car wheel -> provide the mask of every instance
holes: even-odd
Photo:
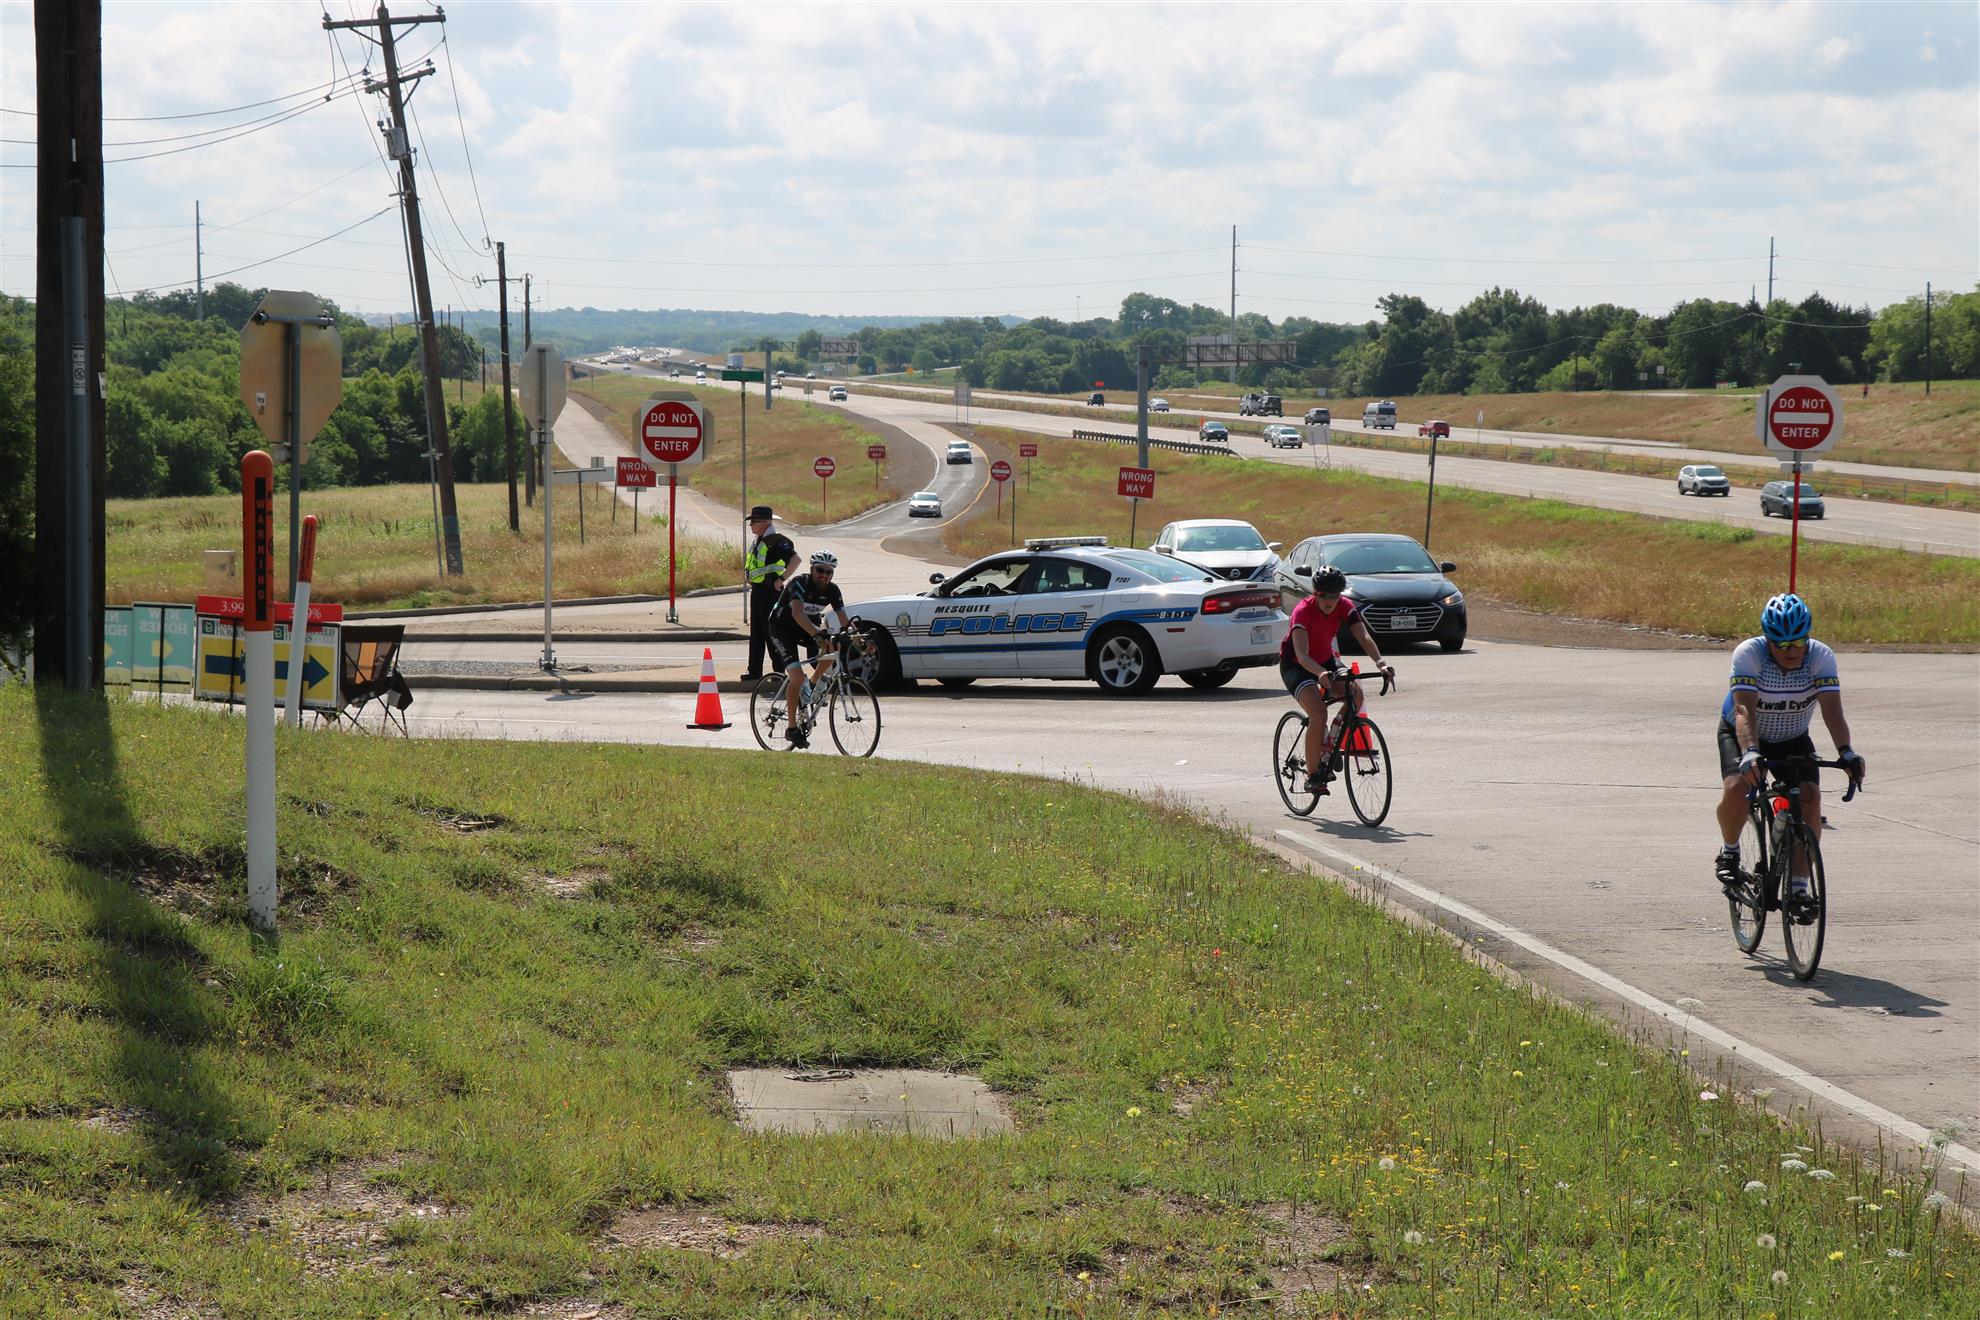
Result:
[[[1235,663],[1228,662],[1213,668],[1181,672],[1179,676],[1185,683],[1198,690],[1214,690],[1228,684],[1236,675],[1238,671]]]
[[[1680,482],[1677,485],[1677,492],[1681,497],[1688,493],[1684,483]]]
[[[938,682],[944,687],[953,690],[964,690],[976,681],[976,676],[948,676],[939,678]]]
[[[876,670],[871,681],[877,689],[888,690],[900,688],[903,684],[903,675],[898,647],[888,631],[883,627],[867,624],[859,630],[878,644],[878,652],[874,658]]]
[[[1464,644],[1465,637],[1462,633],[1454,637],[1438,637],[1438,643],[1441,649],[1448,653],[1455,653],[1461,650]]]
[[[1148,636],[1139,629],[1131,626],[1114,626],[1097,636],[1088,653],[1088,673],[1106,694],[1115,696],[1140,695],[1152,689],[1161,675],[1160,661]]]

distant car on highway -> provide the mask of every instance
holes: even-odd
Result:
[[[1176,674],[1192,687],[1211,690],[1227,684],[1242,668],[1274,665],[1287,625],[1274,584],[1220,580],[1187,563],[1143,550],[1109,546],[1103,536],[1029,539],[1022,549],[995,553],[948,577],[935,573],[928,592],[861,601],[847,610],[879,645],[879,676],[883,684],[926,677],[958,689],[982,678],[1033,678],[1094,681],[1108,695],[1137,695],[1150,691],[1165,673]]]
[[[809,380],[813,380],[817,379],[817,373],[814,371],[806,372],[805,379]]]
[[[1211,420],[1205,420],[1199,428],[1199,442],[1206,443],[1229,443],[1229,430],[1222,422]]]
[[[1365,406],[1361,424],[1364,429],[1395,429],[1397,422],[1396,406],[1392,401],[1370,402]]]
[[[1170,412],[1170,402],[1164,398],[1157,397],[1150,400],[1150,410],[1157,412]]]
[[[1304,415],[1304,422],[1309,425],[1331,425],[1330,409],[1323,407],[1315,407],[1308,409]]]
[[[1261,415],[1282,416],[1282,402],[1280,396],[1266,392],[1250,392],[1241,397],[1239,410],[1241,416]]]
[[[1698,495],[1729,496],[1731,487],[1729,479],[1722,469],[1714,465],[1703,464],[1681,466],[1677,480],[1677,487],[1679,495]]]
[[[1450,434],[1450,426],[1447,421],[1434,419],[1419,424],[1418,433],[1419,437],[1435,437],[1448,438]]]
[[[1276,448],[1303,448],[1303,437],[1298,428],[1288,424],[1268,424],[1263,429],[1263,437],[1269,446]]]
[[[847,388],[839,384],[828,388],[828,401],[846,401],[848,396]]]
[[[1355,602],[1372,635],[1382,643],[1434,641],[1447,652],[1461,650],[1469,624],[1463,593],[1446,577],[1458,567],[1451,561],[1434,562],[1420,544],[1405,535],[1378,533],[1346,533],[1312,537],[1299,543],[1280,563],[1276,575],[1284,607],[1289,613],[1301,598],[1311,594],[1313,576],[1323,566],[1337,567],[1348,577],[1346,596]]]
[[[973,455],[969,442],[959,439],[950,441],[947,446],[945,455],[946,463],[951,465],[966,464],[973,464]]]
[[[707,379],[707,374],[705,370],[697,369],[694,377],[695,383],[706,383]]]
[[[1155,552],[1187,562],[1222,579],[1274,582],[1280,542],[1267,542],[1249,522],[1232,519],[1192,519],[1173,522],[1163,528],[1150,548]]]
[[[1105,403],[1104,393],[1095,390],[1088,398],[1087,403],[1090,406],[1103,406]]]
[[[1795,505],[1793,481],[1780,480],[1767,483],[1761,490],[1760,507],[1763,517],[1770,516],[1790,517]],[[1822,496],[1805,482],[1800,489],[1799,519],[1821,519],[1825,517],[1825,506]]]
[[[942,508],[939,495],[933,491],[920,491],[911,496],[908,502],[908,513],[910,517],[942,517]]]

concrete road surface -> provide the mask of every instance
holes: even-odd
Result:
[[[1695,1056],[1735,1059],[1744,1085],[1812,1093],[1835,1113],[1915,1141],[1944,1121],[1980,1122],[1980,658],[1969,655],[1844,655],[1849,717],[1873,771],[1868,792],[1845,807],[1836,791],[1826,799],[1831,916],[1823,968],[1813,985],[1795,983],[1784,968],[1777,924],[1756,958],[1732,947],[1726,905],[1711,877],[1716,759],[1711,737],[1727,659],[1717,652],[1564,650],[1478,643],[1462,655],[1407,651],[1397,660],[1402,689],[1374,705],[1395,757],[1395,805],[1382,828],[1362,828],[1338,793],[1306,820],[1284,812],[1268,774],[1271,729],[1288,702],[1271,673],[1248,670],[1227,690],[1200,694],[1168,680],[1147,700],[1105,700],[1090,684],[982,683],[960,695],[930,688],[885,696],[880,755],[1076,779],[1130,792],[1162,790],[1353,878],[1376,877],[1395,899],[1463,932],[1561,992],[1671,1033],[1686,1025]],[[727,696],[733,728],[715,735],[685,730],[688,696],[427,692],[411,712],[419,735],[664,742],[753,750],[746,706]],[[1953,1154],[1980,1174],[1980,1153],[1961,1146]]]

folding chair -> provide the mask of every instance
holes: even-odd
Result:
[[[361,720],[367,711],[375,708],[380,714],[379,732],[390,732],[395,726],[402,735],[410,736],[404,712],[414,700],[409,684],[397,667],[404,634],[404,625],[348,625],[343,626],[341,650],[343,708],[331,715],[346,720],[358,731],[368,731]]]

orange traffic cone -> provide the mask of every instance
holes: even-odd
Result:
[[[703,668],[700,676],[694,722],[686,727],[713,731],[725,729],[731,726],[723,717],[711,648],[704,648]]]

